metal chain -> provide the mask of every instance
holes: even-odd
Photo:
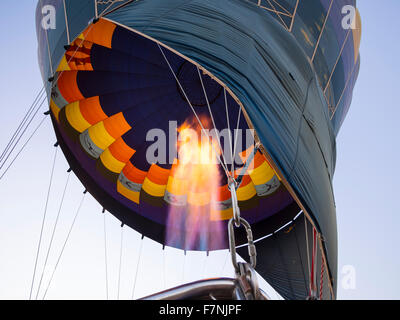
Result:
[[[256,266],[256,249],[254,243],[253,235],[251,227],[249,223],[245,219],[240,216],[240,209],[238,205],[238,201],[236,191],[236,182],[233,178],[229,182],[229,189],[231,193],[232,204],[233,212],[233,216],[228,223],[228,227],[229,245],[231,256],[232,262],[236,272],[239,273],[239,266],[237,262],[236,255],[236,247],[235,238],[234,225],[238,228],[243,225],[246,231],[247,235],[248,245],[248,249],[251,265],[254,269]]]
[[[229,247],[233,266],[236,274],[236,278],[238,285],[235,291],[238,299],[255,300],[260,299],[261,295],[255,270],[256,264],[256,248],[254,242],[252,230],[250,224],[245,219],[240,216],[240,211],[236,192],[238,184],[233,178],[229,182],[229,187],[231,194],[233,212],[233,216],[229,221],[228,225]],[[247,236],[249,259],[250,257],[250,263],[238,263],[236,255],[235,226],[238,228],[242,226],[245,228]]]
[[[260,299],[261,295],[255,270],[256,264],[256,250],[253,239],[253,236],[250,224],[243,218],[239,217],[240,226],[243,225],[246,229],[248,244],[248,250],[250,259],[250,263],[237,262],[236,254],[236,250],[234,228],[234,218],[231,218],[228,225],[229,240],[229,244],[232,262],[235,270],[238,286],[236,291],[236,295],[238,299],[254,300]]]
[[[243,218],[239,218],[240,223],[239,227],[243,225],[245,229],[247,234],[248,246],[248,251],[250,259],[250,263],[252,268],[256,268],[256,248],[254,244],[253,236],[250,224]],[[232,263],[237,274],[240,271],[239,264],[237,263],[236,252],[235,234],[234,229],[234,218],[231,218],[228,224],[229,246],[231,255]]]

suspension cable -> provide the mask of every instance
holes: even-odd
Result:
[[[66,4],[65,0],[63,0],[64,13],[66,29],[67,41],[69,45],[70,41],[70,37],[69,26],[67,12],[66,8]]]
[[[51,74],[53,74],[52,55],[51,57],[50,48],[48,37],[48,31],[45,27],[45,34],[47,46],[47,50],[49,61],[49,65]],[[43,5],[42,0],[40,0],[39,3],[41,8],[43,8]]]
[[[314,265],[315,263],[314,270],[314,275],[313,273],[314,279],[314,287],[315,297],[317,294],[317,270],[318,252],[318,234],[314,226],[315,240],[315,244]]]
[[[48,202],[54,171],[56,157],[58,148],[56,148],[51,176],[49,188],[46,200],[46,204],[41,227],[39,242],[36,255],[35,262],[34,270],[32,280],[29,298],[31,301],[37,266],[40,250],[43,234],[45,221],[47,213]],[[14,162],[30,140],[42,124],[45,119],[44,117],[32,134],[26,142],[3,174],[0,178],[0,181]],[[77,216],[80,210],[84,197],[83,197],[69,232],[61,253],[57,262],[57,266],[63,251],[68,240]],[[85,40],[86,35],[81,41],[74,52],[70,58],[67,62],[68,63],[73,59],[76,54],[78,50]],[[56,85],[61,75],[63,74],[64,70],[57,74],[57,78],[53,80],[53,84]],[[55,268],[43,298],[44,299],[46,295],[51,282],[51,280],[55,272],[56,268]],[[39,106],[34,115],[37,113],[40,107],[46,99],[46,96]],[[88,35],[93,27],[93,23],[88,30]],[[22,134],[24,133],[29,125],[33,119],[32,118]],[[37,293],[39,295],[40,286]],[[55,147],[59,146],[56,143]],[[52,65],[50,65],[51,69],[52,71]],[[47,39],[47,33],[46,36]]]
[[[42,100],[45,90],[45,86],[43,86],[35,98],[31,106],[29,107],[27,112],[10,139],[0,156],[0,169],[2,169],[31,123],[40,109],[40,108],[46,100],[46,97]],[[57,156],[58,144],[56,144],[53,163],[44,211],[41,226],[38,245],[36,253],[33,273],[31,283],[29,297],[30,301],[32,298],[33,289],[36,276],[37,267],[42,241],[45,222],[46,220],[49,198],[54,174],[54,170]],[[0,181],[8,171],[12,165],[41,126],[46,118],[45,116],[24,144],[0,177]],[[72,60],[79,48],[81,44],[83,44],[85,37],[84,37],[68,62]],[[54,82],[56,84],[63,71],[58,74],[58,75]],[[89,33],[94,24],[92,24],[87,33]],[[50,68],[52,71],[52,66],[50,61]]]
[[[32,133],[30,137],[28,139],[24,144],[16,155],[5,170],[4,171],[0,177],[0,181],[3,178],[8,171],[12,165],[16,160],[21,153],[38,130],[42,125],[43,124],[46,117],[44,117]]]
[[[98,9],[97,0],[94,0],[95,12],[95,19],[98,19]]]
[[[166,277],[166,256],[165,247],[166,246],[162,245],[163,255],[163,279],[164,289],[168,288],[167,287],[166,282],[167,284]]]
[[[119,265],[118,282],[117,300],[119,300],[120,296],[120,289],[121,271],[122,262],[123,250],[123,244],[124,226],[122,223],[121,227],[120,242],[120,250]]]
[[[240,123],[241,113],[241,109],[239,106],[239,109],[237,121],[236,131],[234,133],[234,137],[235,137],[233,153],[234,157],[236,155],[236,151],[238,135],[238,131]],[[235,168],[235,164],[234,166],[235,161],[232,161],[231,168],[232,173],[234,174]]]
[[[104,249],[105,267],[105,278],[106,296],[107,301],[109,298],[108,279],[108,275],[107,250],[107,239],[106,220],[106,213],[104,209],[103,210],[103,222],[104,240]]]
[[[134,280],[132,292],[132,299],[133,301],[134,297],[136,287],[138,272],[140,266],[141,256],[143,244],[144,235],[143,237],[142,235],[140,243],[139,254],[136,268]]]
[[[324,278],[323,280],[324,276],[324,268],[325,260],[324,262],[324,257],[321,253],[321,267],[320,280],[319,299],[322,300],[323,296],[323,288]]]
[[[10,140],[3,151],[0,156],[0,162],[1,162],[10,148],[21,131],[27,120],[30,116],[35,108],[38,102],[41,100],[44,93],[44,85],[36,96],[33,102],[27,111],[17,128],[13,134]]]
[[[46,96],[41,100],[46,91],[44,85],[42,88],[34,100],[34,101],[21,122],[14,133],[7,145],[0,156],[0,170],[2,169],[8,160],[14,150],[32,122],[45,101],[48,100]],[[33,132],[33,133],[28,139],[12,161],[0,177],[0,181],[4,176],[6,172],[7,172],[23,150],[44,121],[45,117],[39,124],[37,128]],[[68,63],[74,58],[78,50],[81,46],[85,40],[86,36],[85,36],[75,50],[72,55],[67,62]],[[64,70],[57,74],[57,78],[53,80],[53,85],[56,85],[61,75],[63,74]],[[93,23],[89,28],[87,33],[88,35],[93,27]],[[53,67],[50,65],[51,69]]]
[[[162,53],[163,57],[176,81],[187,102],[198,122],[204,133],[205,129],[199,117],[196,112],[187,95],[181,84],[174,71],[170,63],[161,47],[159,43],[157,43],[157,45]],[[228,179],[232,177],[231,176],[224,164],[221,160],[219,156],[216,156],[217,159],[224,170],[226,175]],[[213,143],[211,143],[212,148],[216,155],[218,155],[218,154],[215,149]]]
[[[53,179],[54,171],[55,166],[56,162],[58,147],[55,147],[55,149],[53,163],[51,172],[49,185],[47,193],[44,211],[41,225],[41,229],[37,249],[32,279],[31,284],[30,292],[29,296],[29,300],[31,300],[34,283],[36,274],[38,260],[42,241],[44,227],[46,219],[48,205],[51,188]]]
[[[103,16],[116,2],[122,2],[123,0],[110,0],[106,1],[97,1],[97,4],[110,4],[100,13],[99,18]]]
[[[314,226],[313,228],[313,235],[312,250],[311,269],[310,279],[311,279],[310,283],[310,287],[309,298],[311,299],[315,299],[316,295],[316,291],[315,293],[316,287],[316,240],[316,230]]]
[[[220,140],[220,136],[217,130],[217,129],[213,115],[209,101],[208,97],[203,81],[200,71],[199,67],[197,65],[197,71],[199,76],[203,91],[205,97],[209,112],[213,125],[215,132],[215,133],[217,136],[218,145],[220,149],[225,167],[224,169],[227,171],[228,171],[227,167],[227,163],[224,155],[224,151],[222,148]]]
[[[207,251],[205,256],[202,270],[202,278],[205,278],[205,274],[208,258],[207,260],[208,256],[208,251]]]
[[[71,175],[69,170],[65,185],[62,195],[58,211],[55,222],[53,228],[50,241],[46,255],[44,264],[43,268],[38,287],[36,296],[36,300],[38,299],[39,293],[40,291],[43,278],[47,265],[48,260],[52,246],[55,235],[57,228],[59,219],[63,204],[66,192],[70,178]]]
[[[229,138],[229,144],[231,156],[231,162],[232,164],[235,160],[234,161],[233,146],[233,139],[230,127],[229,113],[228,109],[228,105],[226,91],[225,86],[224,89],[224,95],[226,114],[227,123]],[[234,176],[234,172],[232,171],[231,171],[231,175]],[[231,169],[232,170],[232,166]]]
[[[185,277],[185,273],[186,257],[186,250],[184,250],[183,266],[182,267],[182,277],[181,281],[184,282]]]
[[[20,141],[26,132],[42,106],[46,99],[47,98],[44,98],[41,103],[40,103],[31,117],[27,124],[24,124],[24,128],[19,131],[18,135],[11,144],[7,150],[4,154],[1,165],[0,166],[0,170],[2,169],[7,162],[10,157]]]
[[[256,144],[253,149],[253,150],[250,155],[246,160],[245,164],[244,165],[241,169],[236,179],[237,183],[236,188],[237,190],[239,188],[243,180],[243,178],[247,171],[254,158],[258,151],[259,147],[259,143],[256,143]]]
[[[308,235],[307,220],[305,215],[303,212],[304,217],[305,229],[306,244],[307,252],[307,262],[308,270],[309,286],[311,285],[311,276],[310,259],[309,246]]]
[[[42,300],[44,300],[46,296],[51,284],[56,271],[58,266],[60,262],[70,236],[78,216],[81,210],[87,191],[85,191],[82,197],[75,215],[64,242],[60,253],[58,257],[52,273],[49,281],[44,294]]]
[[[81,40],[79,44],[71,56],[67,61],[67,64],[69,64],[75,56],[79,49],[83,44],[85,41],[87,36],[91,31],[94,25],[94,23],[92,23],[88,29],[86,33],[82,39],[79,40]],[[58,83],[58,81],[61,76],[65,71],[66,70],[62,70],[62,71],[58,73],[56,78],[53,80],[54,86]]]

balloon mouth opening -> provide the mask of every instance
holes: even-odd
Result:
[[[60,140],[64,140],[70,162],[75,161],[74,170],[84,184],[100,203],[123,222],[146,236],[166,245],[187,250],[211,251],[227,248],[227,222],[232,216],[232,203],[227,183],[226,168],[235,178],[240,174],[248,156],[254,152],[254,134],[245,115],[245,110],[239,100],[224,83],[195,62],[133,30],[127,30],[106,20],[102,20],[85,30],[83,38],[77,38],[67,50],[57,70],[52,89],[51,108],[55,125],[60,131]],[[259,224],[288,207],[294,202],[281,182],[280,178],[261,151],[257,151],[238,188],[238,201],[244,217],[252,224]],[[208,140],[203,138],[202,129],[209,129],[214,139]],[[105,30],[109,32],[108,42],[104,37]],[[175,133],[182,137],[175,143]],[[197,136],[196,142],[191,141],[191,136]],[[178,160],[174,163],[176,151]]]

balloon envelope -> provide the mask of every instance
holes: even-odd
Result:
[[[322,249],[326,257],[327,271],[334,293],[337,263],[337,241],[336,218],[332,184],[336,155],[335,138],[350,105],[352,92],[358,72],[360,28],[344,29],[341,24],[343,5],[355,5],[354,1],[279,1],[279,8],[272,9],[269,1],[209,1],[157,0],[132,2],[113,11],[95,23],[89,23],[94,16],[93,1],[66,1],[66,24],[62,1],[42,1],[57,7],[57,30],[42,30],[40,4],[37,12],[40,65],[44,79],[55,77],[48,92],[55,132],[71,167],[99,203],[122,221],[145,235],[162,243],[185,249],[209,250],[225,248],[228,243],[212,241],[214,233],[225,229],[226,221],[233,215],[224,167],[218,164],[220,176],[217,209],[210,213],[206,234],[189,245],[183,237],[169,244],[165,235],[170,207],[189,203],[210,205],[211,197],[203,197],[204,189],[189,196],[184,182],[175,179],[170,150],[174,149],[176,143],[168,138],[196,113],[202,119],[207,118],[207,129],[218,128],[241,129],[240,140],[246,141],[246,133],[251,127],[262,144],[237,193],[242,214],[252,225],[256,239],[277,230],[293,219],[302,208],[323,237]],[[161,143],[168,152],[154,161],[149,161],[148,152],[156,141],[153,129],[168,133]],[[180,223],[173,226],[177,234],[185,234],[185,209]],[[307,294],[307,285],[285,295],[289,298]],[[251,147],[245,143],[234,152],[239,157]],[[265,253],[264,259],[271,259],[267,244],[262,246]],[[238,243],[244,243],[245,237],[238,232]],[[244,157],[236,166],[237,170],[246,162]],[[297,278],[286,274],[290,284]],[[304,271],[304,264],[295,264]],[[232,139],[228,144],[235,149]]]

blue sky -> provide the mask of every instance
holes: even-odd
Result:
[[[399,193],[397,183],[400,178],[398,165],[400,153],[399,146],[400,129],[398,123],[400,114],[398,94],[398,77],[400,70],[398,55],[400,48],[398,37],[400,24],[397,15],[400,8],[400,2],[393,0],[386,0],[378,2],[370,0],[360,0],[358,5],[363,21],[363,30],[361,46],[361,69],[354,93],[352,105],[337,140],[337,162],[334,183],[339,231],[339,266],[350,264],[356,268],[357,276],[357,290],[339,290],[339,298],[400,298],[399,293],[400,278],[397,273],[400,268],[398,249],[400,218],[397,202]]]
[[[399,174],[400,144],[398,85],[400,66],[397,55],[400,50],[398,39],[400,1],[386,0],[379,2],[371,0],[360,0],[358,5],[363,21],[363,32],[361,48],[361,69],[354,93],[352,106],[337,139],[337,161],[334,184],[339,232],[339,254],[338,299],[399,299],[400,263],[398,252],[400,217],[397,203]],[[23,299],[28,297],[38,236],[48,184],[55,139],[50,123],[47,121],[0,184],[0,299],[11,298]],[[37,47],[34,20],[35,0],[8,1],[0,12],[2,46],[0,64],[0,91],[2,99],[0,122],[0,150],[4,147],[42,85],[37,62]],[[88,195],[62,260],[48,293],[49,298],[105,298],[103,219],[100,206]],[[226,252],[215,252],[207,260],[203,254],[192,254],[185,259],[180,252],[170,249],[164,257],[159,244],[144,240],[135,298],[160,289],[205,276],[232,275]],[[120,297],[130,299],[140,248],[139,234],[125,227]],[[61,214],[60,223],[49,264],[54,267],[55,259],[76,209],[84,187],[72,176]],[[120,237],[119,223],[110,215],[106,215],[107,223],[110,298],[117,296]],[[48,244],[51,225],[54,221],[67,176],[68,166],[60,152],[56,161],[55,181],[49,205],[47,230],[43,248]],[[354,266],[356,273],[356,288],[347,291],[340,285],[343,278],[341,271],[345,265]],[[44,277],[45,285],[49,275],[47,271]]]

